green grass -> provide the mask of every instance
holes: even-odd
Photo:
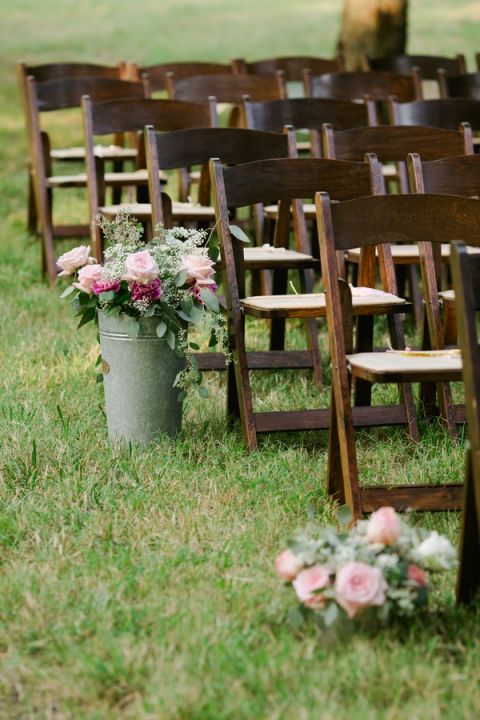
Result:
[[[275,54],[332,54],[339,20],[338,2],[315,0],[227,3],[217,0],[127,3],[18,0],[3,9],[1,26],[0,195],[2,234],[0,249],[0,435],[2,439],[0,474],[0,719],[21,720],[272,718],[377,720],[474,718],[479,716],[480,624],[478,613],[456,610],[453,603],[454,577],[450,574],[435,585],[430,614],[409,625],[338,640],[318,634],[313,624],[295,633],[284,620],[294,598],[274,577],[271,563],[288,536],[313,510],[320,521],[332,519],[334,507],[325,494],[326,436],[315,433],[264,438],[258,453],[245,455],[239,431],[225,431],[223,378],[213,374],[207,379],[211,400],[190,399],[181,438],[174,444],[166,441],[132,452],[112,450],[107,443],[101,387],[95,385],[96,340],[92,327],[77,333],[67,305],[39,279],[39,247],[25,234],[25,139],[13,63],[21,57],[33,63],[59,59],[136,60],[147,63],[174,58],[224,60],[233,56],[260,57]],[[363,478],[376,482],[461,480],[464,446],[451,444],[438,427],[429,427],[418,447],[411,447],[401,430],[361,432],[357,443]],[[410,51],[454,53],[463,49],[472,61],[478,8],[474,2],[441,3],[411,3]],[[319,400],[307,374],[276,374],[255,379],[264,408],[329,402],[327,391]],[[458,515],[446,513],[415,518],[458,540]],[[71,199],[55,208],[60,217],[81,217],[84,206]],[[75,127],[57,125],[59,143],[74,140]]]

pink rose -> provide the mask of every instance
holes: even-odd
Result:
[[[161,284],[159,279],[154,279],[151,283],[143,285],[138,283],[133,283],[130,288],[132,301],[136,302],[141,301],[146,304],[150,304],[161,297],[163,291],[162,290]]]
[[[335,587],[337,603],[344,608],[350,620],[369,606],[382,606],[386,601],[385,593],[388,587],[380,569],[361,562],[347,562],[337,572]]]
[[[286,549],[278,555],[275,561],[275,567],[278,574],[284,581],[293,581],[303,566],[303,564],[295,554],[290,549]]]
[[[99,264],[94,264],[92,265],[87,265],[81,268],[78,273],[78,281],[73,283],[73,287],[89,294],[92,294],[92,284],[101,281],[102,266]]]
[[[369,543],[379,543],[385,545],[391,545],[397,542],[401,533],[401,523],[399,518],[395,511],[392,507],[381,507],[371,515],[368,525],[366,536]]]
[[[427,574],[420,568],[416,564],[411,564],[408,568],[407,573],[408,579],[414,582],[418,585],[423,587],[427,587],[428,581]]]
[[[72,275],[77,270],[85,265],[95,263],[94,259],[89,257],[90,248],[87,246],[79,246],[67,252],[59,257],[56,264],[63,270],[59,275],[60,276]]]
[[[126,273],[123,278],[131,282],[136,282],[140,284],[147,284],[158,277],[159,273],[158,266],[148,250],[144,250],[128,255],[125,262]]]
[[[210,258],[202,255],[190,255],[182,256],[183,269],[186,270],[187,274],[186,283],[195,283],[199,286],[206,286],[204,287],[215,285],[213,278],[215,271],[213,267],[214,263]]]
[[[330,579],[330,573],[327,567],[318,565],[300,571],[293,583],[298,599],[308,607],[319,607],[323,605],[323,598],[314,592],[325,588],[329,585]]]

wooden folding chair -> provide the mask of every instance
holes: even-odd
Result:
[[[468,98],[445,98],[421,100],[409,102],[399,102],[393,96],[389,101],[389,117],[391,125],[419,125],[457,130],[461,123],[466,122],[471,126],[474,131],[480,131],[480,100]]]
[[[480,100],[480,72],[460,74],[458,75],[450,75],[443,69],[439,69],[437,72],[441,98],[468,98]]]
[[[188,130],[170,133],[157,133],[153,127],[146,127],[146,148],[150,182],[150,193],[153,209],[152,215],[154,224],[164,222],[161,212],[160,195],[161,188],[158,176],[160,170],[166,171],[189,165],[202,166],[202,177],[200,185],[198,212],[210,212],[209,219],[215,218],[214,209],[210,207],[210,181],[208,173],[208,162],[211,157],[221,154],[221,162],[227,166],[274,158],[285,158],[295,153],[294,134],[292,129],[282,134],[243,129],[227,128]],[[275,284],[286,284],[288,271],[297,269],[300,274],[300,285],[307,292],[313,291],[310,269],[318,264],[311,254],[298,249],[293,251],[284,245],[265,248],[261,243],[261,216],[264,208],[258,203],[255,208],[254,229],[257,240],[256,246],[244,248],[244,269],[252,271],[266,270],[273,271]],[[301,367],[312,367],[315,380],[320,386],[322,382],[321,362],[315,321],[306,319],[305,328],[309,349],[303,353],[304,357]],[[203,353],[197,357],[201,369],[225,369],[225,363],[222,354]],[[284,328],[282,322],[272,323],[270,342],[271,350],[284,351]],[[248,361],[259,369],[269,369],[271,356],[265,357],[265,353],[252,353]],[[281,367],[280,361],[286,363],[284,367],[292,367],[292,354],[288,352],[278,353],[275,367]],[[303,224],[298,226],[297,235],[304,232]],[[294,357],[294,366],[300,361],[298,352]],[[302,237],[298,240],[300,246],[305,243]]]
[[[329,410],[310,410],[263,412],[255,412],[249,375],[250,367],[245,342],[245,316],[268,319],[313,318],[325,317],[325,297],[322,293],[249,297],[246,292],[243,249],[229,230],[229,214],[230,210],[277,198],[280,204],[277,232],[282,239],[289,235],[291,204],[295,224],[303,223],[303,199],[311,197],[318,187],[328,188],[333,197],[340,200],[370,193],[372,189],[381,191],[380,167],[373,157],[367,163],[355,163],[318,159],[267,160],[224,168],[219,160],[210,160],[210,171],[223,261],[225,265],[225,286],[229,327],[233,345],[234,363],[228,367],[228,412],[231,419],[241,418],[245,447],[250,451],[257,448],[257,433],[327,428],[329,421]],[[416,434],[416,420],[412,408],[404,404],[387,407],[355,407],[355,421],[357,425],[374,425],[386,421],[395,424],[409,424],[412,433]],[[405,301],[393,295],[372,292],[365,297],[355,297],[354,310],[356,314],[394,313],[407,309]],[[397,325],[391,324],[393,347],[403,347],[403,337],[397,333]],[[393,277],[385,263],[385,275],[387,283]]]
[[[465,399],[468,427],[469,446],[466,453],[461,540],[460,545],[460,563],[458,572],[456,594],[458,603],[466,604],[472,602],[478,595],[480,588],[480,359],[479,340],[477,328],[477,314],[480,309],[480,257],[469,255],[466,245],[454,242],[452,252],[452,270],[459,324],[459,332],[463,366],[463,378],[465,386]]]
[[[86,154],[91,235],[97,258],[102,259],[102,235],[96,220],[99,211],[108,217],[115,216],[121,208],[130,210],[140,221],[149,222],[151,217],[151,206],[147,203],[148,197],[141,197],[141,188],[147,189],[148,175],[143,152],[139,152],[136,172],[119,175],[117,182],[119,186],[137,186],[137,203],[105,206],[105,186],[103,168],[99,158],[94,154],[94,137],[122,133],[141,133],[146,125],[154,125],[158,130],[169,131],[187,127],[211,127],[216,125],[217,121],[215,102],[195,103],[162,99],[141,99],[100,102],[92,102],[90,97],[84,96],[82,100]],[[204,215],[198,215],[191,203],[174,203],[172,207],[173,215],[178,222],[202,219]],[[189,182],[185,177],[186,169],[179,165],[180,181]],[[209,217],[214,219],[213,209]]]
[[[199,75],[208,75],[227,74],[232,71],[231,63],[219,63],[178,61],[180,62],[163,63],[145,66],[140,66],[136,63],[130,63],[129,68],[129,75],[131,80],[139,81],[145,73],[148,75],[152,92],[165,91],[167,88],[167,74],[172,72],[177,80]]]
[[[126,67],[124,62],[114,66],[108,66],[89,63],[52,63],[40,65],[28,65],[22,61],[16,64],[23,110],[29,145],[31,144],[29,117],[27,98],[27,76],[32,76],[37,82],[41,82],[68,77],[107,77],[121,79],[126,79]],[[28,172],[28,202],[27,223],[28,231],[32,234],[37,233],[37,221],[34,196],[31,163],[29,163]],[[69,148],[51,148],[50,154],[52,161],[84,161],[84,147],[71,147]],[[114,153],[111,147],[112,159],[115,160],[119,159]],[[125,159],[125,154],[120,152],[120,161]]]
[[[87,94],[96,100],[107,100],[115,97],[132,98],[143,98],[149,94],[148,81],[136,83],[110,78],[85,77],[60,79],[38,83],[30,76],[27,80],[27,103],[31,141],[30,146],[33,182],[37,215],[41,226],[43,269],[47,272],[50,282],[54,284],[56,277],[56,268],[54,242],[55,237],[83,236],[88,235],[90,230],[88,225],[54,225],[52,214],[53,191],[65,188],[86,187],[86,172],[73,175],[53,175],[50,153],[50,139],[47,133],[41,130],[40,119],[41,113],[76,107],[80,106],[82,95]],[[115,184],[117,173],[106,173],[105,184]]]
[[[466,238],[471,245],[480,246],[480,203],[475,199],[444,195],[391,195],[364,198],[341,203],[331,203],[326,193],[318,193],[316,198],[318,230],[325,291],[330,350],[332,361],[332,388],[328,475],[328,491],[342,503],[347,502],[356,518],[385,504],[399,509],[442,510],[459,508],[461,488],[457,485],[360,486],[356,452],[353,409],[350,398],[352,381],[358,378],[373,383],[448,382],[461,379],[462,371],[461,358],[447,353],[374,352],[353,353],[351,298],[343,280],[339,280],[336,260],[338,251],[347,251],[355,244],[361,247],[377,246],[386,248],[393,243],[420,243],[420,250],[433,266],[432,243],[450,243],[453,239]],[[434,302],[436,295],[430,295],[426,287],[426,302]]]

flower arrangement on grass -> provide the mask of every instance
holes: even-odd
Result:
[[[77,247],[58,258],[57,264],[61,270],[58,276],[73,276],[74,281],[62,294],[62,298],[75,293],[71,303],[76,315],[80,317],[79,327],[91,321],[98,322],[98,310],[108,315],[123,315],[126,333],[132,338],[137,338],[140,328],[139,319],[151,317],[158,319],[156,330],[158,337],[164,338],[171,349],[187,358],[186,369],[180,373],[175,382],[176,386],[184,388],[191,384],[198,384],[200,393],[206,395],[206,389],[200,386],[201,375],[191,350],[200,350],[196,343],[188,341],[188,324],[192,325],[209,334],[209,347],[226,338],[225,324],[216,295],[217,286],[214,279],[214,260],[210,258],[207,245],[208,232],[177,227],[170,229],[156,228],[154,237],[148,244],[142,239],[143,229],[129,214],[121,211],[112,222],[100,216],[99,221],[107,243],[104,264],[99,264],[91,257],[89,246]]]
[[[281,579],[291,584],[303,608],[311,609],[327,628],[344,615],[353,620],[367,611],[379,621],[384,622],[393,617],[408,616],[427,603],[429,572],[447,570],[456,566],[456,553],[448,539],[433,531],[411,527],[390,507],[382,507],[371,515],[370,520],[361,520],[350,529],[337,530],[332,527],[317,529],[310,527],[296,534],[286,550],[279,554],[275,563],[276,570]]]

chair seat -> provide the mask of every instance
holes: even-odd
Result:
[[[392,256],[395,264],[419,264],[419,252],[418,245],[412,244],[400,244],[396,245],[391,245]],[[353,248],[346,253],[346,258],[349,262],[358,263],[360,258],[360,248]],[[441,256],[442,262],[449,262],[450,254],[450,244],[441,244]],[[469,252],[474,253],[480,253],[480,247],[469,247]]]
[[[308,294],[256,296],[251,296],[240,301],[245,313],[256,317],[271,318],[300,318],[323,317],[326,315],[325,293],[310,293]],[[353,288],[352,305],[354,314],[358,315],[369,314],[382,314],[398,306],[404,310],[407,304],[404,299],[382,291],[372,291],[367,294],[355,294],[355,291],[370,290],[362,288]]]
[[[137,150],[134,148],[126,148],[115,145],[106,146],[98,145],[94,149],[94,154],[98,157],[111,160],[120,159],[135,159],[137,156]],[[85,157],[85,149],[81,146],[75,147],[51,149],[50,153],[50,157],[57,161],[72,161],[83,160]]]
[[[206,220],[215,218],[215,212],[213,207],[197,205],[189,203],[172,202],[172,214],[175,219],[181,218],[187,220]],[[124,203],[114,205],[104,206],[98,209],[109,219],[114,218],[121,209],[130,213],[139,220],[146,221],[150,219],[152,211],[150,203]]]
[[[348,355],[347,359],[352,375],[373,382],[387,383],[394,382],[413,382],[427,380],[439,382],[460,380],[462,373],[462,360],[459,351],[394,351],[362,353]]]
[[[148,172],[145,168],[130,172],[109,172],[105,173],[105,182],[109,187],[145,185],[148,183]],[[74,175],[58,175],[47,177],[47,183],[50,188],[65,187],[86,187],[87,179],[86,173],[79,173]],[[159,176],[161,181],[165,183],[167,179],[164,173],[160,171]]]
[[[315,219],[316,215],[316,209],[314,203],[303,203],[303,209],[306,219]],[[274,220],[278,217],[278,204],[273,204],[265,207],[264,212],[266,218]]]
[[[314,258],[310,255],[281,247],[278,248],[268,245],[257,247],[248,247],[244,248],[244,260],[248,268],[258,270],[271,268],[279,265],[283,268],[289,268],[310,267],[314,268],[319,266],[319,260]]]

